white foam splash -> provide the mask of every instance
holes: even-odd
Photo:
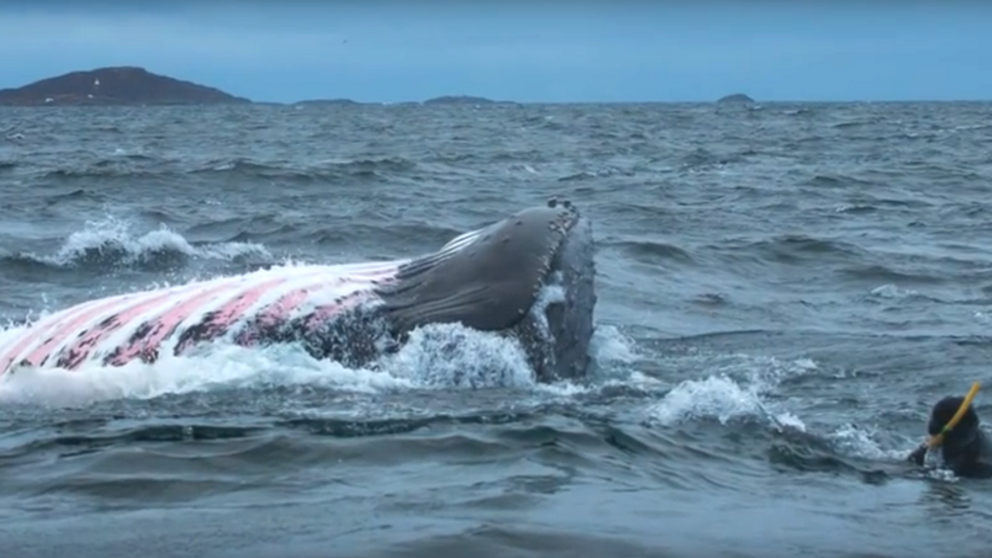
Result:
[[[608,324],[601,324],[596,326],[590,345],[590,356],[600,364],[615,363],[629,365],[644,357],[642,353],[638,351],[636,345],[633,340],[622,334],[616,326]]]
[[[876,439],[878,432],[876,428],[869,426],[858,426],[851,424],[845,424],[825,436],[833,443],[836,449],[848,455],[869,459],[905,459],[906,452],[900,449],[883,449]]]
[[[121,253],[122,263],[129,264],[141,261],[156,253],[172,252],[194,257],[209,259],[227,260],[246,255],[255,255],[272,258],[266,247],[255,243],[227,242],[194,247],[180,234],[163,225],[157,230],[151,231],[139,236],[133,232],[133,226],[129,221],[109,216],[99,220],[86,222],[84,228],[69,235],[55,255],[26,254],[36,260],[59,266],[71,266],[90,253],[114,251]]]
[[[180,394],[226,388],[246,388],[270,385],[306,385],[363,393],[398,390],[470,387],[525,387],[534,385],[533,375],[519,346],[514,340],[472,330],[453,324],[431,325],[414,331],[408,343],[398,352],[367,368],[349,368],[332,361],[315,359],[295,344],[248,348],[222,343],[209,344],[192,354],[181,356],[165,354],[153,364],[132,361],[122,366],[105,366],[88,362],[76,370],[23,368],[0,379],[0,401],[60,406],[76,406],[109,399],[149,399],[169,394]],[[16,335],[21,328],[12,328],[2,332],[2,336]]]
[[[0,401],[57,406],[77,406],[110,399],[150,399],[164,395],[209,391],[213,389],[270,385],[309,385],[323,387],[339,387],[350,391],[370,393],[385,389],[410,388],[411,382],[365,369],[350,369],[332,361],[314,359],[297,345],[282,345],[253,349],[230,345],[215,345],[195,355],[183,356],[164,355],[152,365],[136,360],[120,366],[85,365],[76,371],[57,369],[23,369],[3,377],[0,383]]]
[[[525,353],[516,340],[469,329],[457,324],[433,324],[416,329],[411,334],[409,340],[397,353],[385,362],[384,371],[395,377],[410,379],[412,385],[419,387],[441,388],[456,387],[526,387],[535,385],[534,375],[527,362]]]
[[[109,399],[150,399],[169,394],[181,394],[227,388],[248,388],[269,385],[306,385],[360,393],[373,393],[396,390],[495,387],[526,387],[534,385],[533,374],[515,341],[445,323],[414,331],[409,342],[397,354],[380,361],[380,368],[348,368],[334,361],[314,359],[297,345],[278,345],[261,348],[247,348],[223,344],[210,346],[193,355],[179,356],[165,355],[153,364],[132,361],[122,367],[86,365],[75,371],[56,369],[22,369],[0,380],[0,401],[58,406],[76,406]]]
[[[560,272],[556,272],[551,275],[550,281],[539,290],[535,301],[530,310],[531,317],[534,319],[538,326],[539,333],[545,343],[554,343],[554,337],[550,329],[546,312],[549,306],[552,304],[565,302],[565,290],[561,283],[562,281]]]
[[[953,471],[953,470],[947,467],[944,457],[942,447],[929,448],[924,455],[924,461],[923,465],[926,471],[926,475],[935,480],[939,480],[947,482],[956,482],[960,480]]]
[[[882,299],[903,299],[917,296],[921,293],[915,290],[902,288],[892,284],[883,284],[870,290],[870,296]]]
[[[121,366],[105,366],[89,361],[75,371],[24,368],[0,378],[0,402],[57,406],[78,406],[111,399],[151,399],[161,396],[234,388],[304,385],[365,394],[420,389],[472,389],[490,387],[508,387],[528,389],[547,397],[569,397],[595,388],[577,385],[568,381],[546,384],[536,382],[519,343],[513,339],[469,329],[457,324],[436,324],[415,330],[407,343],[397,353],[384,357],[367,368],[348,368],[334,361],[314,359],[300,346],[292,344],[247,348],[221,342],[206,345],[191,354],[176,356],[166,353],[152,365],[136,360]],[[630,358],[629,342],[613,327],[599,327],[594,334],[590,354],[601,363],[623,362]],[[23,325],[0,330],[0,343],[23,332]]]
[[[884,448],[877,440],[879,430],[874,427],[857,426],[850,424],[840,427],[826,435],[826,439],[830,440],[836,450],[849,456],[871,460],[901,462],[905,460],[908,453],[917,447]],[[931,479],[949,482],[955,482],[959,480],[952,470],[946,468],[941,449],[928,449],[924,456],[924,474]]]
[[[744,355],[736,355],[732,361],[719,366],[704,378],[683,381],[648,409],[647,413],[651,420],[667,425],[694,419],[715,418],[725,424],[731,420],[755,417],[767,420],[776,425],[805,430],[805,424],[796,416],[788,412],[774,412],[763,398],[763,394],[772,391],[784,378],[804,374],[817,369],[816,363],[806,358],[784,363],[774,358],[757,358]],[[734,379],[735,375],[745,377]]]

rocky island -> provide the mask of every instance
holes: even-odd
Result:
[[[362,104],[357,101],[345,98],[338,98],[334,99],[310,99],[297,101],[292,103],[293,105],[298,106],[349,106]]]
[[[457,96],[443,96],[433,98],[423,101],[423,105],[487,105],[500,103],[496,101],[482,97],[462,95]]]
[[[122,66],[100,68],[87,71],[78,71],[38,81],[16,88],[0,89],[0,106],[74,106],[89,105],[104,106],[127,105],[207,105],[252,103],[249,99],[238,97],[217,89],[152,73],[141,67]]]
[[[742,93],[737,93],[722,97],[716,101],[719,104],[754,104],[755,100],[747,95]]]

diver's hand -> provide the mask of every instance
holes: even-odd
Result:
[[[920,466],[923,466],[928,447],[926,443],[922,444],[916,449],[907,456],[907,460],[912,462]]]

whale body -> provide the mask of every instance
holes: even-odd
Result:
[[[595,300],[592,224],[571,203],[552,200],[547,205],[528,208],[490,225],[455,237],[436,252],[399,260],[353,264],[278,266],[237,276],[221,277],[167,288],[128,293],[81,303],[39,319],[0,347],[0,378],[23,367],[77,369],[86,363],[117,367],[137,359],[150,364],[167,352],[180,356],[211,342],[226,341],[247,347],[298,342],[315,358],[335,360],[350,366],[365,366],[403,345],[412,331],[427,324],[456,323],[479,331],[494,332],[518,340],[539,382],[580,377],[588,366]],[[548,289],[557,289],[558,297],[540,297]]]

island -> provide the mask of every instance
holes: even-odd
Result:
[[[153,73],[141,67],[119,66],[72,72],[58,76],[40,80],[18,88],[0,89],[0,106],[82,106],[86,105],[107,106],[132,105],[200,105],[245,104],[252,103],[249,99],[235,96],[218,89]]]
[[[755,100],[747,95],[742,93],[737,93],[722,97],[716,101],[719,104],[754,104]]]
[[[291,104],[297,106],[349,106],[362,104],[357,101],[345,98],[341,98],[339,99],[318,99],[297,101]]]
[[[443,96],[433,98],[423,101],[423,105],[481,105],[504,104],[498,101],[482,97],[461,95],[456,96]]]

